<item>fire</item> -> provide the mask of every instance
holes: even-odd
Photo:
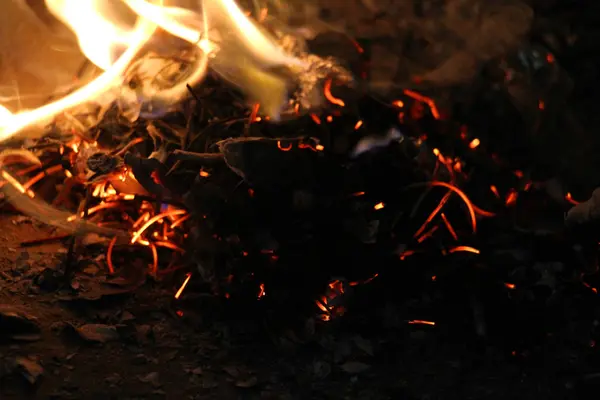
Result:
[[[276,119],[285,100],[286,85],[284,78],[270,71],[273,67],[304,68],[304,62],[286,53],[266,34],[259,29],[242,11],[233,0],[200,1],[201,11],[164,6],[163,1],[123,0],[124,5],[100,0],[45,0],[48,10],[71,29],[76,36],[82,53],[95,65],[105,71],[96,78],[68,95],[38,108],[14,113],[0,105],[0,142],[7,140],[26,128],[47,124],[56,116],[75,107],[90,102],[109,103],[121,94],[111,92],[126,87],[127,73],[133,62],[139,59],[141,53],[154,44],[155,33],[159,28],[197,48],[199,60],[184,81],[164,90],[151,90],[129,93],[136,101],[154,101],[160,104],[174,104],[187,94],[187,86],[200,82],[206,74],[209,57],[215,70],[261,103],[266,113]],[[127,11],[133,12],[134,26],[126,24]]]
[[[79,4],[76,8],[80,14],[72,19],[86,21],[90,24],[73,22],[69,24],[78,37],[81,44],[91,37],[100,37],[106,44],[100,46],[95,38],[91,44],[82,45],[82,50],[86,56],[93,51],[93,59],[106,68],[105,72],[86,85],[66,96],[56,101],[33,110],[20,112],[15,115],[2,106],[2,119],[0,123],[0,141],[5,141],[23,129],[33,125],[45,123],[62,112],[80,104],[93,100],[97,100],[99,96],[122,82],[124,73],[128,65],[132,62],[139,51],[155,31],[156,26],[146,21],[141,21],[126,37],[129,46],[114,63],[107,64],[106,52],[112,47],[115,34],[125,41],[125,36],[118,36],[122,32],[116,28],[111,30],[109,36],[99,35],[95,29],[107,21],[97,16],[106,10],[91,0],[84,1],[52,0],[47,0],[46,3],[51,11],[60,19],[68,18],[69,14],[67,10],[75,3]],[[97,54],[95,45],[99,46]]]
[[[187,274],[186,278],[176,293],[174,297],[175,299],[179,299],[181,296],[186,287],[190,280],[192,276],[191,272],[190,274]]]

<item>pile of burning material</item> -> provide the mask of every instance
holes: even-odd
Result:
[[[14,113],[4,109],[0,125],[0,138],[3,142],[1,174],[5,198],[12,207],[60,229],[61,234],[48,240],[69,239],[70,251],[65,264],[65,277],[72,279],[79,261],[103,263],[110,282],[141,268],[145,276],[172,284],[175,299],[191,298],[196,293],[214,295],[249,308],[256,304],[271,309],[298,310],[297,316],[315,315],[324,322],[381,301],[408,304],[401,313],[410,324],[430,325],[474,322],[478,333],[485,332],[489,314],[482,316],[482,304],[510,309],[516,304],[530,304],[514,315],[517,320],[537,309],[538,299],[556,295],[558,280],[569,280],[583,291],[595,292],[590,276],[574,279],[575,271],[591,271],[587,248],[574,247],[562,230],[562,213],[573,200],[567,193],[548,195],[550,185],[537,183],[530,170],[538,165],[519,150],[532,148],[531,136],[515,134],[516,145],[492,131],[504,120],[521,121],[511,97],[530,71],[555,71],[554,55],[540,47],[527,48],[495,68],[511,76],[503,92],[486,76],[479,93],[453,107],[453,117],[424,94],[405,88],[386,100],[363,93],[351,76],[362,77],[361,71],[311,54],[301,40],[269,26],[267,11],[245,13],[232,0],[204,1],[194,8],[176,8],[139,0],[125,0],[115,5],[93,1],[45,0],[49,10],[75,32],[85,57],[103,72],[57,100],[36,109]],[[539,213],[558,215],[557,224],[540,233]],[[121,12],[138,19],[133,28],[110,16]],[[360,68],[368,64],[368,52],[354,42]],[[535,98],[533,110],[539,115],[553,98]],[[506,112],[499,120],[484,109],[500,104]],[[484,83],[504,94],[489,99]],[[541,246],[553,244],[555,253],[540,256]],[[427,297],[416,305],[405,300]]]

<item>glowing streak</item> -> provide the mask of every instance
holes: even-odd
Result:
[[[384,208],[385,206],[386,205],[382,202],[379,203],[374,206],[375,211],[376,210],[380,210]]]
[[[361,120],[357,121],[357,122],[354,127],[354,131],[355,130],[361,129],[359,128],[363,125],[363,121]]]
[[[435,326],[435,322],[431,321],[421,320],[411,320],[407,322],[410,324],[415,324],[426,325]]]
[[[490,188],[490,189],[495,196],[496,198],[500,198],[500,194],[499,194],[498,190],[495,185],[491,185]]]
[[[446,226],[446,227],[456,242],[457,239],[458,241],[458,237],[454,229],[447,218],[444,213],[441,213],[440,215]]]
[[[180,225],[184,222],[188,220],[191,216],[190,215],[186,215],[186,216],[180,218],[176,220],[171,224],[170,229],[173,229]]]
[[[480,140],[478,138],[474,138],[469,144],[469,148],[472,149],[476,149],[480,144]]]
[[[106,257],[109,274],[114,274],[114,266],[112,260],[112,255],[115,243],[116,243],[118,237],[114,237],[109,244],[107,251]]]
[[[439,203],[419,229],[414,235],[414,237],[419,237],[424,231],[429,223],[434,219],[444,206],[450,197],[451,193],[453,192],[448,192],[441,200]]]
[[[57,166],[50,167],[31,178],[25,183],[23,185],[24,189],[28,189],[33,185],[42,179],[47,176],[58,172],[62,170],[63,169],[62,165],[55,165]]]
[[[324,88],[324,95],[327,100],[331,103],[337,105],[341,107],[344,107],[345,105],[344,101],[340,99],[333,96],[331,92],[332,79],[330,78],[325,81]]]
[[[517,200],[518,196],[518,193],[513,189],[507,194],[505,202],[506,207],[507,206],[511,206],[515,204]]]
[[[423,103],[427,104],[430,109],[432,115],[435,119],[439,119],[440,118],[440,114],[435,103],[432,99],[410,90],[404,90],[404,94],[414,99]]]
[[[283,145],[281,141],[278,140],[277,142],[277,146],[279,150],[284,151],[286,152],[291,150],[292,148],[292,143],[290,143],[286,146]]]
[[[463,200],[467,207],[471,220],[472,230],[475,234],[477,230],[477,222],[475,212],[473,205],[467,195],[463,191],[452,185],[445,182],[439,181],[432,181],[429,185],[436,186],[440,186],[445,187],[451,190],[457,194]]]
[[[1,174],[1,176],[21,193],[26,194],[31,198],[35,197],[35,193],[31,190],[27,189],[15,178],[6,171],[2,169]]]
[[[156,246],[152,244],[150,244],[150,248],[152,253],[153,261],[151,268],[151,274],[152,276],[156,276],[158,268],[158,254]]]
[[[156,26],[144,20],[140,22],[136,28],[129,37],[129,46],[119,59],[102,74],[86,85],[66,96],[58,100],[35,109],[14,114],[0,106],[3,116],[0,123],[0,142],[7,140],[24,128],[46,122],[60,113],[68,109],[96,98],[101,94],[122,83],[123,79],[123,74],[128,66],[132,62],[139,51],[156,30]],[[93,33],[98,36],[98,31]]]
[[[259,103],[255,103],[252,108],[251,113],[249,118],[249,122],[251,123],[256,121],[257,119],[258,112],[260,108],[260,104]]]
[[[193,274],[189,273],[183,283],[179,289],[176,293],[174,297],[175,299],[179,299],[183,292],[190,280],[192,275]]]
[[[185,253],[185,250],[172,243],[168,241],[157,241],[153,243],[155,246],[160,247],[168,248],[172,250],[176,251],[180,253]]]
[[[468,252],[476,254],[480,254],[480,251],[477,249],[473,247],[469,246],[457,246],[452,248],[447,252],[451,253],[460,252]]]
[[[439,229],[439,225],[435,225],[427,232],[418,238],[416,242],[421,243],[428,238],[429,238]]]
[[[185,214],[187,212],[184,210],[171,210],[173,211],[168,211],[164,213],[159,214],[151,218],[138,230],[132,235],[131,244],[135,243],[140,237],[146,229],[156,222],[164,218],[169,217]]]
[[[565,197],[565,200],[570,203],[574,205],[576,205],[580,204],[580,202],[573,199],[571,194],[572,193],[568,192]]]
[[[132,227],[135,229],[136,228],[142,224],[142,223],[147,221],[150,217],[150,213],[148,212],[146,212],[143,214],[134,222]]]
[[[400,254],[399,258],[402,260],[406,259],[406,257],[416,254],[417,253],[413,250],[406,250]]]

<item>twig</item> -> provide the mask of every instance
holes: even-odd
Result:
[[[172,152],[172,157],[177,161],[193,161],[201,163],[219,163],[224,161],[224,155],[221,153],[200,153],[181,150],[176,150]]]
[[[23,247],[28,247],[60,241],[68,238],[72,237],[72,234],[60,234],[62,235],[57,235],[43,238],[39,239],[28,240],[20,242],[20,246]]]

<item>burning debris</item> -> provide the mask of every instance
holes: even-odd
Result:
[[[462,101],[446,99],[442,106],[432,98],[444,96],[405,88],[384,99],[363,91],[361,68],[369,63],[369,52],[356,42],[355,55],[363,61],[356,66],[311,54],[310,43],[276,28],[264,13],[245,12],[231,0],[201,1],[195,9],[167,7],[158,2],[123,0],[124,11],[97,1],[46,1],[49,10],[75,33],[82,52],[101,73],[64,96],[39,108],[13,113],[4,108],[0,117],[1,162],[0,179],[6,205],[60,229],[58,240],[68,239],[69,248],[64,267],[64,281],[70,284],[81,260],[92,258],[105,269],[107,283],[122,282],[138,268],[145,278],[173,286],[174,301],[181,302],[197,293],[282,311],[292,309],[325,322],[358,313],[375,302],[399,304],[398,299],[426,297],[421,305],[402,310],[402,325],[428,329],[470,321],[479,336],[488,333],[490,295],[529,306],[532,298],[545,300],[557,294],[556,283],[574,271],[587,271],[576,281],[582,290],[596,292],[598,277],[588,250],[572,246],[562,227],[562,212],[575,203],[569,192],[547,197],[550,184],[536,179],[540,167],[519,150],[534,148],[530,136],[513,143],[487,132],[493,115],[484,111],[496,101],[520,116],[513,106],[526,71],[556,71],[554,55],[544,48],[527,48],[497,67],[510,82],[479,82],[494,86],[497,97],[482,105],[478,96]],[[543,243],[563,246],[552,255],[561,268],[548,268],[534,263]],[[570,210],[567,220],[577,224],[594,218],[593,202],[585,202]],[[450,302],[466,297],[470,308],[458,323],[445,317]],[[542,206],[560,215],[559,228],[540,226],[535,216]],[[536,113],[553,106],[551,95],[534,99]],[[131,26],[110,17],[121,12],[137,21]],[[512,68],[510,62],[521,62],[521,71]]]

